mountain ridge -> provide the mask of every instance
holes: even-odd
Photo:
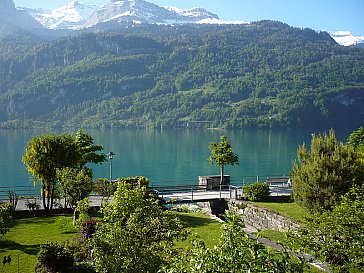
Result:
[[[90,32],[49,41],[35,41],[30,44],[23,35],[16,39],[12,36],[1,41],[0,53],[0,127],[33,126],[72,126],[93,128],[100,127],[184,127],[196,124],[227,128],[262,127],[318,127],[323,128],[361,124],[364,117],[364,58],[363,49],[340,46],[325,32],[294,28],[282,23],[269,21],[261,21],[246,25],[233,26],[199,25],[172,26],[147,24],[119,29],[118,33],[102,32],[96,33]]]
[[[226,24],[248,24],[251,22],[237,21],[224,21],[219,19],[218,15],[209,12],[202,8],[197,7],[184,10],[176,7],[162,7],[152,3],[142,0],[129,0],[125,1],[117,0],[113,0],[103,6],[90,5],[75,0],[64,6],[51,10],[38,9],[18,8],[27,13],[42,25],[48,29],[57,30],[81,30],[89,28],[100,29],[96,26],[101,25],[104,31],[108,28],[115,28],[119,25],[128,22],[135,24],[141,23],[158,24],[184,24],[188,23],[225,25]],[[347,33],[347,31],[328,31],[335,41],[341,45],[346,46],[364,46],[364,37],[355,36],[350,33],[343,36],[342,33]],[[4,0],[2,10],[13,9],[14,5],[12,0]],[[135,6],[143,7],[139,11]],[[129,5],[128,10],[124,7]]]

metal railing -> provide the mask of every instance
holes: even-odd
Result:
[[[15,194],[19,197],[26,197],[31,196],[38,197],[40,194],[40,187],[28,186],[0,186],[0,202],[3,202],[9,199],[9,193],[11,193]]]
[[[223,185],[220,187],[211,189],[207,189],[206,186],[190,185],[178,186],[162,186],[150,187],[158,193],[158,196],[170,202],[181,202],[179,201],[187,202],[202,201],[226,198],[231,199],[240,199],[242,196],[242,187],[238,187],[231,185]]]

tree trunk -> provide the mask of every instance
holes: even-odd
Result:
[[[50,209],[51,211],[53,207],[54,195],[54,187],[56,186],[52,185],[51,185],[50,200]]]
[[[44,186],[42,186],[42,194],[43,204],[43,208],[46,209],[46,192]]]
[[[47,201],[46,208],[44,209],[49,210],[50,206],[50,195],[51,187],[49,184],[47,187]]]
[[[224,165],[221,165],[220,168],[220,176],[221,174],[220,181],[220,189],[222,185],[223,185],[224,179]]]

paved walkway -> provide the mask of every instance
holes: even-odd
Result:
[[[242,195],[242,188],[230,188],[232,189],[216,190],[192,190],[194,189],[189,190],[179,191],[169,191],[163,192],[163,190],[159,190],[158,193],[159,196],[168,202],[173,200],[174,203],[193,202],[202,202],[211,200],[222,199],[239,199]],[[288,187],[270,187],[271,196],[287,196],[292,194],[292,188]]]
[[[17,211],[24,211],[29,210],[29,203],[38,205],[41,210],[43,207],[43,202],[41,198],[37,197],[38,198],[19,198],[16,208]],[[97,207],[101,206],[102,200],[103,199],[107,199],[107,197],[98,195],[90,195],[89,198],[91,207]],[[54,204],[54,208],[63,208],[64,200],[62,199],[57,199]]]
[[[262,237],[257,238],[256,233],[259,231],[254,227],[247,225],[245,222],[245,226],[244,230],[246,234],[247,233],[249,237],[265,245],[277,250],[277,251],[281,251],[285,248],[280,244],[278,244],[266,238]],[[329,265],[325,263],[323,263],[317,260],[312,256],[308,254],[304,254],[304,255],[293,252],[289,252],[290,255],[297,258],[301,257],[302,258],[307,262],[313,266],[316,267],[325,272],[331,272]]]

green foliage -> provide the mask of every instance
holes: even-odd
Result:
[[[105,195],[109,195],[114,193],[115,192],[117,188],[117,184],[110,181],[106,178],[98,178],[96,182],[94,187],[97,194]]]
[[[319,258],[330,263],[335,266],[335,272],[349,272],[349,268],[356,268],[362,271],[364,270],[364,240],[363,236],[364,232],[364,184],[360,187],[354,186],[349,192],[345,194],[341,201],[341,203],[334,207],[332,211],[326,211],[322,214],[316,213],[309,217],[300,231],[295,235],[296,239],[296,243],[300,245],[302,250],[311,252]]]
[[[22,159],[28,170],[33,176],[35,183],[40,182],[42,186],[43,208],[47,209],[51,209],[53,205],[53,199],[57,193],[57,182],[60,181],[64,193],[69,205],[75,205],[77,201],[86,197],[93,190],[92,175],[92,170],[84,165],[87,163],[101,163],[105,161],[105,155],[96,153],[104,148],[100,145],[93,145],[93,137],[79,129],[74,139],[70,134],[50,135],[43,135],[33,138],[28,142]]]
[[[269,184],[257,182],[249,185],[244,186],[243,189],[244,197],[251,201],[255,201],[257,202],[262,201],[266,201],[268,198],[270,194]]]
[[[209,26],[141,26],[137,28],[118,29],[118,33],[90,33],[61,38],[52,42],[28,37],[7,38],[1,41],[0,54],[0,118],[3,127],[79,126],[84,128],[115,127],[182,127],[186,126],[239,128],[255,126],[264,127],[290,126],[295,127],[326,127],[345,124],[358,126],[362,124],[362,118],[357,113],[362,111],[364,82],[364,58],[363,49],[352,47],[343,47],[336,44],[328,34],[307,29],[294,28],[278,22],[260,21],[249,25]]]
[[[185,238],[186,232],[181,222],[177,216],[171,212],[165,211],[159,206],[157,201],[153,198],[146,198],[147,190],[145,187],[138,187],[134,188],[125,183],[120,183],[117,190],[114,194],[112,202],[106,204],[102,209],[104,216],[103,221],[100,222],[92,240],[96,270],[104,272],[157,272],[160,266],[169,260],[174,253],[173,246],[176,240]]]
[[[359,129],[351,133],[349,137],[348,138],[347,143],[352,146],[364,152],[364,128],[362,127],[359,128]]]
[[[339,203],[342,195],[349,191],[351,187],[355,184],[359,185],[363,183],[362,179],[363,175],[358,158],[358,154],[355,152],[354,148],[346,144],[341,143],[337,141],[332,129],[329,135],[325,134],[322,136],[313,135],[312,138],[310,150],[306,149],[305,145],[299,146],[297,153],[299,164],[296,161],[291,172],[293,184],[293,193],[295,201],[310,211],[319,211],[332,209],[335,205]]]
[[[239,164],[238,158],[237,154],[233,152],[231,145],[227,140],[226,136],[221,136],[220,139],[220,143],[212,142],[209,144],[209,148],[211,151],[211,155],[208,159],[208,161],[212,164],[214,164],[220,167],[220,173],[221,175],[220,182],[221,186],[223,184],[224,172],[224,166],[227,165],[232,165]]]
[[[94,187],[94,184],[91,178],[85,169],[80,170],[75,168],[71,168],[65,167],[67,168],[58,169],[56,173],[64,194],[65,199],[67,200],[67,204],[72,207],[77,205],[78,201],[79,201],[85,198],[90,194]]]
[[[148,188],[149,184],[149,179],[145,177],[141,176],[137,176],[133,177],[121,178],[118,179],[118,183],[126,184],[130,185],[131,188],[141,188],[143,187]]]
[[[90,219],[90,215],[88,213],[89,209],[90,211],[89,198],[87,197],[83,199],[79,201],[78,201],[76,209],[74,211],[74,219],[73,221],[74,225],[79,226],[80,226],[86,221]]]
[[[47,273],[70,272],[70,268],[72,268],[74,261],[72,254],[69,250],[62,245],[57,243],[48,243],[41,246],[41,249],[38,255],[38,263],[36,268],[36,272],[43,273]]]
[[[79,163],[81,168],[85,168],[85,165],[88,163],[100,164],[106,161],[106,155],[104,154],[100,154],[96,153],[99,152],[103,150],[103,146],[99,145],[94,145],[93,143],[93,139],[90,134],[86,133],[81,129],[79,129],[76,134],[75,141],[79,149],[81,156]]]
[[[185,250],[184,254],[174,258],[171,264],[164,267],[161,272],[171,273],[176,272],[194,272],[198,273],[211,272],[250,272],[254,273],[269,272],[283,273],[292,272],[298,273],[303,272],[304,262],[296,262],[290,258],[287,252],[277,252],[270,250],[264,246],[249,238],[243,231],[244,225],[241,219],[238,215],[233,214],[227,216],[228,222],[224,225],[224,229],[219,242],[214,248],[210,249],[205,247],[201,241],[197,240],[192,248]]]
[[[4,235],[7,231],[8,232],[12,219],[14,210],[15,210],[14,206],[10,203],[0,204],[0,234]]]
[[[53,198],[55,195],[57,178],[56,171],[65,167],[76,167],[79,160],[79,155],[78,148],[71,135],[62,134],[64,135],[44,135],[32,138],[26,145],[25,152],[22,159],[28,170],[32,175],[35,182],[40,181],[42,188],[43,205],[45,209],[51,209],[53,205]],[[47,196],[47,202],[45,201]]]

